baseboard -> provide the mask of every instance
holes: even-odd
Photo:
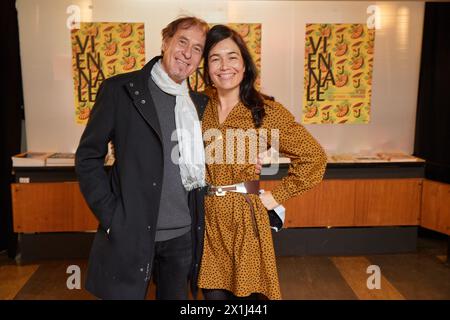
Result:
[[[416,251],[418,227],[368,227],[346,228],[292,228],[284,229],[277,233],[273,232],[275,250],[276,256],[337,255],[358,255],[381,254],[412,252]],[[28,263],[39,260],[60,259],[83,259],[88,258],[92,242],[95,234],[88,232],[76,232],[72,233],[47,233],[19,234],[19,252],[16,259],[19,263]]]
[[[380,227],[326,228],[289,228],[273,234],[276,256],[333,255],[358,255],[381,254],[412,252],[416,251],[417,243],[417,231],[418,227],[414,226],[409,227]]]
[[[17,262],[22,264],[41,260],[66,259],[83,259],[88,258],[95,232],[62,232],[60,233],[45,233],[23,234],[19,234],[18,241],[18,252],[16,258]]]

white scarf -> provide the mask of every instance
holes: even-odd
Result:
[[[195,188],[205,186],[205,162],[204,147],[200,122],[198,116],[197,111],[190,97],[186,79],[179,85],[171,79],[163,68],[160,60],[152,66],[151,75],[152,79],[159,88],[166,93],[176,96],[175,115],[176,130],[177,134],[179,151],[179,161],[180,173],[183,185],[188,192]]]

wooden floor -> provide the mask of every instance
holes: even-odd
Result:
[[[450,299],[450,268],[446,263],[446,244],[443,240],[420,238],[417,253],[386,255],[335,257],[310,256],[306,257],[277,257],[278,270],[283,299],[301,300],[318,299],[360,300],[384,299],[388,300],[441,299]],[[66,272],[69,265],[76,265],[80,267],[83,285],[87,264],[86,260],[43,261],[39,263],[19,266],[3,253],[0,257],[0,300],[6,299],[27,300],[43,300],[54,299],[75,300],[96,299],[92,295],[83,289],[67,290],[66,281],[69,276]],[[367,282],[371,274],[366,273],[369,265],[377,265],[381,270],[380,289],[368,289]],[[148,299],[154,299],[155,289],[153,285],[149,288]]]

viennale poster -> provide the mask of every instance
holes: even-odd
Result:
[[[307,24],[305,37],[304,86],[302,118],[302,122],[306,124],[331,124],[370,123],[371,96],[372,90],[372,75],[374,51],[375,29],[368,29],[367,24]]]
[[[95,102],[97,93],[100,85],[104,80],[114,75],[140,69],[145,65],[145,46],[144,23],[121,23],[97,22],[95,23],[80,23],[80,28],[71,30],[72,58],[76,123],[82,124],[86,124],[91,110]]]

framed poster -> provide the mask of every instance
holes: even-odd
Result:
[[[370,113],[372,86],[372,76],[375,34],[375,29],[368,29],[367,24],[307,24],[305,39],[305,60],[304,65],[305,71],[302,122],[306,124],[323,124],[370,123]]]
[[[95,101],[100,84],[107,78],[118,74],[140,69],[145,65],[145,46],[144,23],[116,23],[100,22],[98,23],[80,23],[80,28],[71,30],[72,56],[72,64],[74,88],[75,108],[76,123],[81,124],[86,124]]]

